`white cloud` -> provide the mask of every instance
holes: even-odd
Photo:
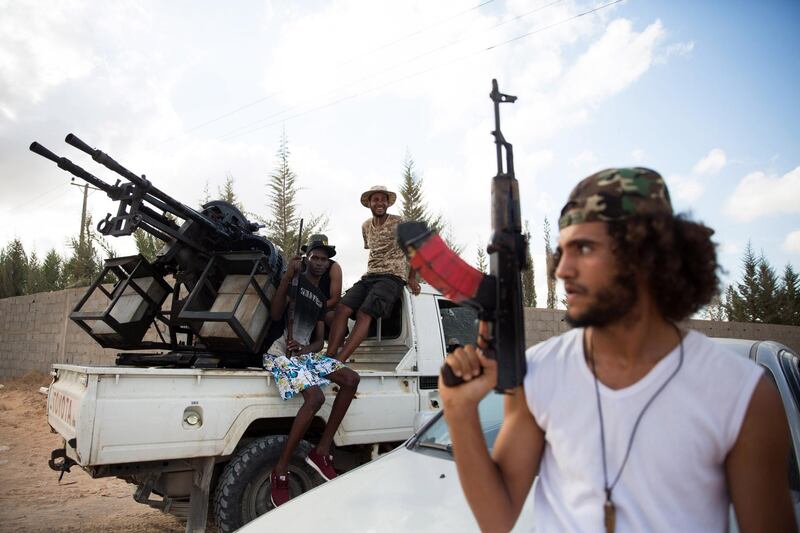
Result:
[[[640,148],[636,148],[638,149],[634,149],[631,153],[631,156],[632,160],[636,163],[640,163],[644,161],[646,154],[644,150]]]
[[[727,201],[725,209],[726,213],[741,221],[746,222],[762,216],[773,214],[800,214],[800,165],[794,169],[780,177],[768,175],[761,171],[751,173],[743,178]]]
[[[656,21],[639,33],[634,31],[632,22],[626,19],[617,19],[609,24],[603,36],[584,53],[566,75],[563,86],[559,91],[558,98],[561,102],[577,105],[592,105],[623,90],[640,77],[651,66],[655,47],[666,36],[661,21]]]
[[[698,200],[704,192],[704,188],[701,182],[694,178],[677,175],[670,175],[666,179],[673,203],[680,202],[688,204],[692,204]]]
[[[714,175],[720,172],[724,168],[727,163],[726,153],[721,148],[714,148],[703,158],[695,164],[692,170],[693,173],[699,175]]]
[[[693,41],[674,43],[666,47],[663,53],[656,58],[656,63],[664,63],[672,56],[682,56],[691,54],[694,48],[695,44]]]
[[[788,252],[793,253],[800,253],[800,230],[795,230],[788,234],[785,239],[783,243],[783,249]]]

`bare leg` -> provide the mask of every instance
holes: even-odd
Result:
[[[324,403],[324,395],[319,386],[314,386],[306,389],[301,392],[304,398],[304,402],[297,414],[292,424],[286,443],[276,464],[274,470],[277,474],[281,475],[288,472],[288,466],[293,453],[312,422],[314,416]]]
[[[366,337],[372,320],[371,316],[359,310],[356,314],[356,322],[350,334],[344,344],[341,351],[334,356],[341,361],[345,362]]]
[[[339,303],[336,308],[330,333],[328,342],[327,355],[330,357],[336,357],[336,353],[343,342],[348,319],[353,313],[353,309],[343,304]]]
[[[330,447],[333,437],[346,413],[358,387],[360,376],[354,371],[348,368],[343,368],[324,377],[339,385],[339,390],[333,403],[330,415],[320,440],[316,448],[317,453],[326,456],[330,454]]]

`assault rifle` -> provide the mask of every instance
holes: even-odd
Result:
[[[497,173],[492,180],[491,201],[492,235],[487,250],[490,257],[490,274],[484,274],[465,262],[422,222],[408,222],[399,225],[397,232],[398,243],[409,258],[411,267],[416,269],[424,280],[439,290],[449,300],[475,308],[479,318],[489,323],[488,347],[483,353],[498,361],[497,391],[504,392],[521,385],[526,371],[521,271],[527,268],[527,240],[522,232],[518,186],[514,173],[512,145],[506,141],[500,129],[499,104],[516,102],[516,96],[499,93],[497,81],[493,79],[491,97],[494,108],[495,128],[492,132],[496,143]],[[464,382],[445,363],[442,368],[443,381],[450,387]],[[503,163],[503,150],[505,150],[505,170]]]

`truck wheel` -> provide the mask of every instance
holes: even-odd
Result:
[[[217,484],[214,499],[214,511],[219,529],[224,533],[231,532],[237,529],[273,508],[269,499],[270,475],[286,440],[286,435],[261,437],[237,451],[225,468]],[[289,487],[291,495],[295,497],[319,484],[318,477],[305,462],[305,457],[312,447],[307,441],[301,441],[289,465]]]

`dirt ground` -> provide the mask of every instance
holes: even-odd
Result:
[[[174,517],[135,502],[132,497],[134,486],[116,478],[93,479],[78,467],[65,474],[59,485],[57,474],[46,465],[51,451],[64,445],[59,437],[51,432],[46,420],[46,398],[38,389],[49,384],[48,375],[32,374],[15,380],[0,382],[0,480],[0,532],[79,532],[183,532],[186,525]]]

